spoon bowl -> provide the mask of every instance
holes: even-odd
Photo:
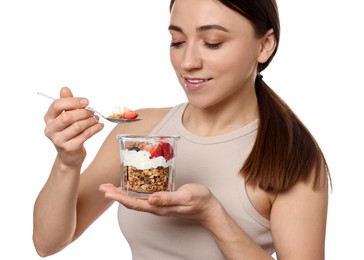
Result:
[[[110,122],[122,124],[123,123],[128,123],[138,121],[143,119],[141,118],[128,119],[124,118],[112,118],[104,116],[104,115],[91,107],[84,108],[99,115],[106,120],[110,121]],[[57,99],[46,94],[39,92],[36,93],[38,94],[49,99],[53,100],[53,101]]]
[[[86,109],[99,115],[105,119],[111,122],[116,123],[125,123],[138,121],[143,119],[140,118],[129,119],[125,118],[115,118],[107,117],[102,114],[91,107],[87,107],[84,109]]]

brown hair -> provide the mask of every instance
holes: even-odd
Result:
[[[320,183],[320,173],[323,168],[328,169],[324,156],[319,146],[309,131],[301,121],[281,98],[258,76],[255,85],[259,108],[259,126],[256,140],[252,150],[244,164],[241,171],[247,182],[253,185],[257,185],[265,191],[276,192],[287,190],[299,181],[307,181],[314,173],[314,188],[318,187]]]
[[[269,59],[264,63],[258,65],[258,75],[255,82],[255,89],[257,97],[259,109],[259,125],[256,140],[251,152],[242,167],[241,172],[247,183],[269,192],[278,192],[287,190],[299,181],[308,181],[312,176],[314,181],[314,188],[319,187],[321,176],[320,175],[323,168],[327,171],[329,177],[328,167],[323,154],[315,139],[301,121],[288,106],[263,80],[260,74],[268,65],[273,58],[277,50],[280,36],[280,23],[277,5],[275,0],[217,0],[229,8],[235,11],[250,20],[258,36],[263,36],[268,30],[273,29],[277,45],[275,50]],[[172,8],[175,0],[171,0],[170,9]]]

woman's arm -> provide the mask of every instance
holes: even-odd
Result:
[[[65,246],[71,239],[77,223],[76,212],[77,196],[80,179],[80,171],[84,160],[86,156],[86,151],[84,147],[84,142],[100,131],[104,127],[90,111],[84,109],[88,104],[88,100],[84,98],[75,98],[69,88],[62,88],[60,94],[60,99],[55,100],[49,108],[44,117],[46,123],[45,134],[53,143],[57,151],[57,155],[48,179],[37,198],[34,207],[34,215],[33,238],[34,244],[39,255],[45,256],[59,250]]]
[[[120,164],[118,145],[114,136],[118,130],[114,129],[106,139],[95,158],[92,162],[82,174],[80,174],[80,169],[65,167],[58,156],[53,167],[49,178],[44,187],[41,191],[36,201],[34,209],[34,228],[33,237],[35,246],[39,255],[46,256],[53,254],[61,250],[81,235],[112,203],[101,196],[97,186],[106,181],[116,184],[120,183],[120,172],[119,168]]]
[[[142,200],[128,196],[120,192],[120,188],[117,188],[111,184],[103,184],[99,189],[105,193],[106,198],[120,202],[127,208],[142,211],[149,212],[156,215],[163,216],[172,216],[196,219],[210,231],[226,259],[237,259],[241,260],[248,259],[272,259],[266,252],[250,238],[230,216],[223,207],[213,195],[206,186],[195,184],[186,184],[182,186],[175,192],[158,192],[149,196],[148,200]]]
[[[322,171],[320,187],[316,190],[312,190],[312,180],[307,183],[298,183],[293,188],[286,192],[278,195],[273,205],[271,213],[271,226],[277,257],[281,260],[290,259],[305,260],[303,259],[321,260],[325,259],[325,241],[328,203],[328,181],[326,171]]]
[[[34,207],[33,241],[39,255],[46,256],[53,254],[61,250],[77,238],[113,203],[105,198],[97,189],[101,183],[109,182],[115,185],[120,185],[120,153],[116,135],[120,133],[148,133],[159,121],[168,110],[162,109],[147,109],[138,111],[144,120],[129,124],[119,125],[114,128],[105,140],[95,158],[81,175],[80,171],[86,154],[83,143],[97,132],[97,123],[90,112],[84,109],[76,109],[74,102],[80,102],[70,94],[67,98],[55,101],[45,116],[46,124],[46,134],[55,145],[58,153],[49,177],[46,183],[37,198]],[[66,102],[73,110],[65,109]]]
[[[118,201],[128,208],[136,210],[143,211],[162,216],[175,216],[196,219],[209,230],[226,259],[255,259],[259,260],[272,259],[263,249],[250,238],[247,234],[231,217],[224,208],[208,189],[202,185],[192,184],[183,185],[175,192],[159,192],[152,194],[146,201],[130,197],[120,192],[120,189],[110,184],[101,185],[100,190],[104,192],[106,198]],[[271,214],[271,223],[273,239],[278,259],[282,260],[289,259],[315,259],[320,260],[324,259],[324,249],[327,203],[327,183],[325,180],[320,189],[315,192],[312,188],[312,183],[299,183],[290,190],[277,196],[273,204]]]
[[[325,240],[326,224],[328,201],[328,192],[327,181],[323,181],[319,190],[313,190],[312,183],[298,183],[288,191],[277,195],[273,203],[270,217],[273,240],[276,251],[277,259],[282,260],[304,260],[308,259],[313,260],[321,260],[325,259]],[[220,205],[214,207],[216,210],[212,217],[202,222],[205,227],[209,229],[217,243],[227,259],[272,259],[245,233]]]

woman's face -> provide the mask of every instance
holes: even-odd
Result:
[[[205,107],[213,106],[230,99],[252,96],[250,92],[254,92],[254,83],[256,75],[257,61],[261,47],[261,40],[256,35],[251,23],[242,16],[215,0],[176,0],[171,12],[170,25],[169,29],[172,39],[170,54],[172,65],[189,100],[194,106]]]

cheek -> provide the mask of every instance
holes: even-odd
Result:
[[[238,66],[240,65],[249,66],[253,66],[257,63],[257,59],[259,54],[259,45],[257,41],[253,39],[248,39],[246,40],[241,40],[232,42],[231,44],[224,54],[225,58],[225,60],[227,56],[231,62]]]
[[[248,65],[242,57],[234,55],[223,55],[222,57],[218,57],[211,55],[206,61],[205,63],[210,71],[217,74],[214,76],[231,76],[235,74],[237,74],[241,75],[247,69]],[[226,57],[231,57],[229,58]]]
[[[177,78],[180,83],[182,87],[184,83],[184,81],[181,77],[182,72],[180,71],[181,69],[181,59],[178,54],[174,51],[170,51],[170,61],[173,68],[177,77]]]
[[[178,69],[180,69],[181,62],[181,58],[179,56],[178,52],[171,50],[170,51],[170,58],[171,64],[175,71],[177,72]]]
[[[216,65],[214,66],[218,66],[220,72],[229,74],[230,75],[234,75],[237,77],[242,77],[244,78],[249,77],[250,74],[254,72],[257,65],[256,55],[251,51],[244,51],[244,49],[239,49],[241,50],[235,48],[235,50],[225,54],[217,60],[210,63]]]

